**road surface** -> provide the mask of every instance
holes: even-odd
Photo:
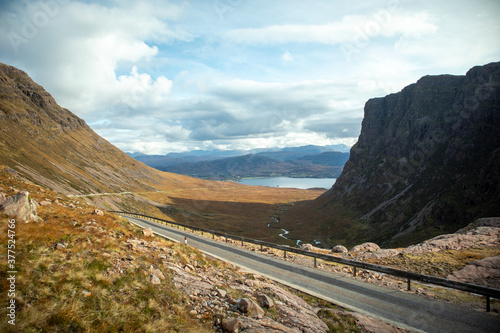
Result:
[[[341,276],[274,258],[255,252],[223,243],[204,237],[139,218],[123,216],[130,221],[142,227],[149,227],[157,234],[182,243],[187,236],[188,244],[211,256],[227,261],[248,270],[309,294],[378,320],[414,331],[431,332],[441,333],[446,332],[454,333],[465,332],[471,333],[486,332],[491,333],[500,332],[500,318],[492,314],[462,308],[437,300],[430,300],[420,296],[405,293],[363,282],[347,277]]]

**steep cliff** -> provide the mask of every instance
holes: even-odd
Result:
[[[81,119],[66,109],[59,106],[54,99],[44,88],[32,81],[26,73],[13,67],[0,63],[0,163],[8,166],[32,181],[65,194],[156,190],[160,188],[172,188],[189,183],[188,177],[159,172],[133,159],[98,135]]]
[[[349,161],[345,165],[343,172],[332,188],[300,212],[301,217],[315,221],[325,243],[336,241],[347,243],[365,240],[397,244],[409,243],[429,238],[440,233],[453,232],[480,217],[500,215],[500,62],[487,65],[473,68],[464,76],[441,75],[424,77],[397,93],[369,100],[365,106],[365,114],[358,142],[352,147]]]

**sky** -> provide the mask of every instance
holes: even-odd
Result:
[[[82,118],[99,134],[124,151],[157,154],[195,150],[268,148],[308,145],[354,144],[359,136],[365,103],[368,99],[396,93],[425,75],[451,74],[463,75],[472,67],[500,60],[500,0],[390,0],[358,1],[336,0],[265,0],[101,1],[42,0],[38,1],[1,0],[0,5],[0,61],[23,70],[52,94],[58,103]]]

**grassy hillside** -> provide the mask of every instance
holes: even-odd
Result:
[[[66,109],[60,107],[48,92],[31,80],[27,74],[11,66],[0,64],[0,125],[2,133],[0,144],[0,164],[7,165],[28,179],[64,194],[81,194],[106,192],[147,191],[194,186],[199,186],[200,181],[176,175],[160,172],[133,159],[98,135],[81,119]]]

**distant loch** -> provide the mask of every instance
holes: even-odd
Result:
[[[277,187],[294,188],[302,189],[317,188],[323,188],[328,189],[332,187],[336,180],[336,178],[302,178],[280,177],[271,177],[269,178],[245,178],[240,180],[239,183],[246,185],[259,186]]]

